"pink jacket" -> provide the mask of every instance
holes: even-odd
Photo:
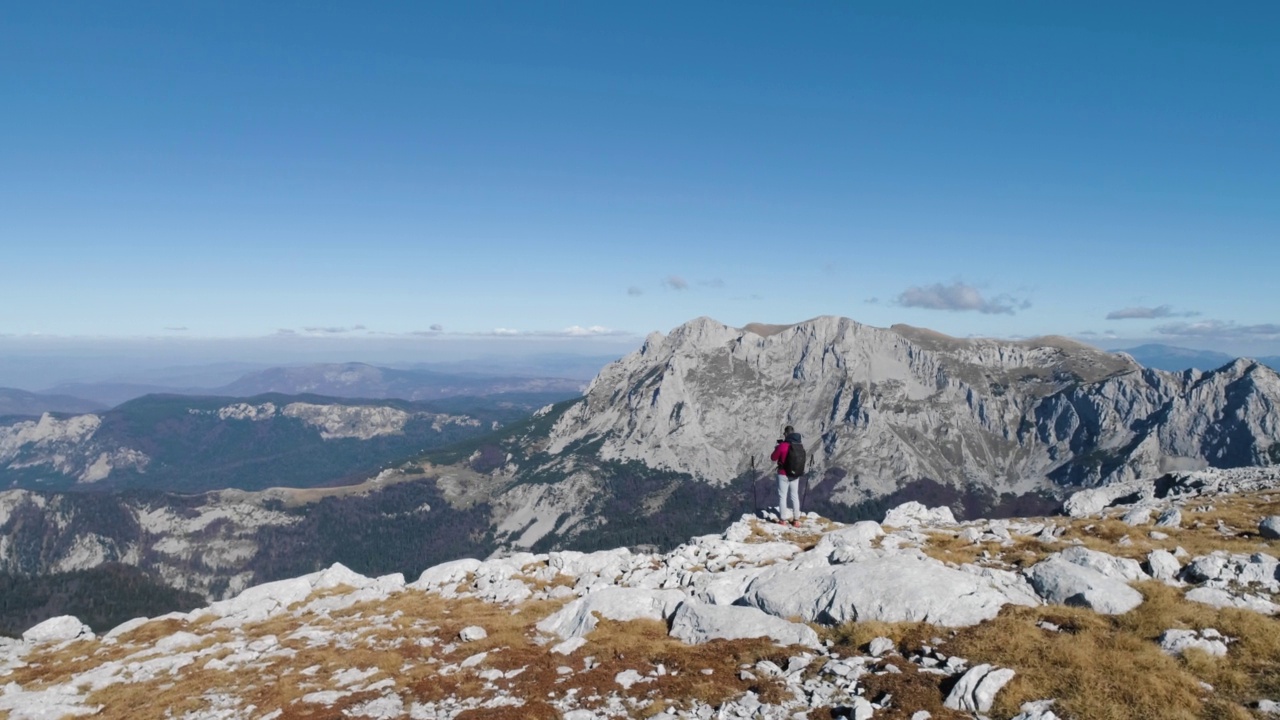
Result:
[[[778,474],[786,474],[785,466],[786,459],[790,449],[789,443],[785,441],[779,443],[769,458],[776,463]]]

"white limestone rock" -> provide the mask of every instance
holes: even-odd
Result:
[[[1220,608],[1230,607],[1249,610],[1260,613],[1270,615],[1280,614],[1280,606],[1264,598],[1253,595],[1234,595],[1225,589],[1210,587],[1197,587],[1187,592],[1185,596],[1187,600],[1201,603]]]
[[[952,526],[956,525],[956,520],[950,508],[944,507],[927,508],[924,504],[915,501],[911,501],[899,505],[887,512],[882,524],[890,527],[903,528],[925,526],[935,527],[942,526]]]
[[[1138,581],[1151,579],[1149,575],[1142,569],[1138,561],[1126,558],[1121,558],[1099,551],[1090,550],[1082,546],[1072,546],[1052,555],[1067,561],[1096,571],[1106,577],[1126,581]]]
[[[1259,533],[1263,538],[1270,539],[1280,539],[1280,515],[1274,515],[1263,519],[1259,525]]]
[[[949,627],[968,626],[994,617],[1010,599],[984,579],[947,566],[922,554],[906,552],[853,564],[799,571],[783,568],[764,574],[752,583],[744,597],[744,602],[779,617],[796,617],[809,621],[839,624],[850,620],[897,622],[921,621]]]
[[[1121,517],[1121,521],[1127,525],[1135,527],[1138,526],[1150,524],[1151,518],[1152,508],[1139,506],[1131,509]]]
[[[1051,556],[1025,571],[1029,582],[1039,595],[1049,602],[1060,604],[1084,606],[1105,614],[1119,614],[1130,611],[1142,603],[1142,595],[1123,581],[1105,576],[1097,570],[1070,562],[1061,557]]]
[[[877,541],[886,536],[880,524],[873,521],[861,521],[849,526],[825,533],[811,552],[812,555],[824,557],[831,563],[849,563],[876,557],[885,555],[883,551],[874,547]]]
[[[671,620],[670,635],[688,644],[701,644],[713,639],[769,638],[781,645],[801,645],[815,649],[821,646],[818,636],[812,628],[775,617],[753,607],[710,605],[693,601],[685,601],[678,606]]]
[[[889,653],[896,651],[896,644],[890,638],[884,637],[876,637],[869,642],[868,651],[873,657],[881,657]]]
[[[657,590],[613,587],[596,591],[575,600],[541,621],[536,626],[539,631],[565,640],[589,634],[598,624],[596,614],[607,619],[622,621],[641,619],[667,620],[680,603],[689,599],[686,594],[678,590]]]
[[[459,634],[459,640],[463,642],[472,642],[487,638],[487,632],[483,627],[477,626],[469,626],[463,628]]]
[[[1052,711],[1052,707],[1056,701],[1051,699],[1024,703],[1020,708],[1020,713],[1010,720],[1062,720],[1059,716]]]
[[[221,618],[214,623],[214,627],[236,627],[249,623],[262,621],[284,610],[291,604],[305,600],[313,592],[312,577],[304,576],[263,584],[249,588],[234,598],[214,603],[207,608],[207,612]]]
[[[1138,480],[1112,483],[1098,487],[1079,491],[1071,495],[1064,504],[1064,510],[1068,516],[1075,518],[1096,516],[1115,501],[1126,496],[1138,493],[1148,498],[1154,498],[1154,488],[1150,482]]]
[[[475,574],[483,564],[480,560],[472,558],[464,558],[434,566],[423,571],[417,581],[407,586],[411,589],[426,591],[435,591],[445,597],[456,597],[456,586]]]
[[[1182,514],[1179,508],[1175,507],[1171,507],[1162,512],[1155,523],[1157,527],[1174,528],[1180,528],[1182,524]]]
[[[1223,551],[1215,551],[1209,555],[1196,557],[1184,570],[1184,577],[1192,582],[1247,586],[1255,585],[1268,592],[1280,592],[1280,561],[1273,557],[1264,553],[1254,553],[1250,555],[1234,554]]]
[[[1005,668],[998,669],[988,664],[980,664],[969,669],[954,686],[944,702],[945,707],[955,710],[980,713],[985,713],[990,710],[996,695],[1016,674],[1013,670]]]
[[[92,639],[95,635],[88,626],[75,617],[65,615],[50,618],[26,630],[22,635],[23,641],[31,645],[62,642],[80,639]]]
[[[1182,584],[1176,579],[1182,570],[1181,564],[1173,554],[1165,550],[1156,549],[1150,552],[1147,559],[1147,565],[1152,577],[1167,584],[1174,585]]]
[[[1162,633],[1159,639],[1159,643],[1162,650],[1171,655],[1180,656],[1188,649],[1196,649],[1216,657],[1223,657],[1227,655],[1228,648],[1221,635],[1215,631],[1198,632],[1194,630],[1178,629],[1170,629]]]
[[[685,591],[701,602],[718,605],[733,605],[744,595],[751,582],[767,571],[768,567],[748,567],[718,572],[694,572],[686,584]]]

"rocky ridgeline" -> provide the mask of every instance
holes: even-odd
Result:
[[[1001,493],[1025,493],[1151,477],[1171,469],[1280,464],[1280,376],[1266,367],[1244,359],[1210,372],[1170,373],[1143,368],[1130,358],[1053,336],[1020,342],[954,338],[911,327],[876,328],[838,317],[822,317],[790,326],[732,328],[705,317],[690,322],[665,335],[651,334],[640,350],[604,368],[589,387],[585,398],[559,418],[548,441],[552,454],[580,443],[600,441],[599,458],[637,462],[724,484],[748,470],[749,459],[767,452],[783,424],[792,424],[804,434],[815,468],[835,481],[834,499],[847,504],[893,492],[910,479],[929,479],[956,486],[977,484]]]
[[[465,710],[540,707],[572,720],[630,716],[790,718],[810,709],[830,708],[836,717],[872,718],[892,708],[896,717],[929,718],[929,711],[903,707],[891,694],[867,692],[876,679],[903,672],[937,676],[949,717],[983,717],[1018,670],[944,653],[945,637],[911,648],[882,636],[843,655],[818,631],[847,622],[927,622],[943,633],[992,620],[1007,606],[1073,605],[1105,614],[1127,613],[1145,601],[1131,582],[1156,579],[1184,590],[1187,600],[1275,614],[1280,581],[1274,543],[1280,518],[1269,518],[1251,528],[1213,527],[1211,531],[1272,550],[1248,553],[1152,551],[1144,562],[1124,556],[1126,534],[1112,555],[1067,539],[1080,529],[1119,522],[1145,540],[1179,531],[1182,518],[1241,492],[1280,491],[1280,471],[1246,470],[1167,476],[1091,509],[1073,504],[1078,517],[956,523],[949,510],[910,503],[891,510],[882,521],[842,525],[811,516],[797,529],[747,515],[719,535],[700,536],[664,555],[629,551],[521,553],[482,560],[462,559],[432,567],[410,584],[400,574],[368,579],[337,564],[322,572],[249,588],[237,596],[186,614],[130,621],[98,638],[74,617],[53,618],[0,645],[0,709],[15,719],[104,714],[115,718],[106,698],[161,703],[175,687],[184,694],[183,718],[276,718],[297,712],[375,718],[454,718]],[[746,689],[714,702],[662,694],[679,671],[636,652],[603,651],[602,625],[655,622],[684,646],[762,638],[777,644],[782,655],[732,667],[727,681]],[[1235,640],[1211,628],[1169,628],[1158,640],[1164,652],[1228,655]],[[997,551],[1033,545],[1062,547],[1017,570]],[[952,547],[984,548],[973,562],[945,562],[930,554],[940,539]],[[1016,720],[1056,719],[1053,697],[1025,703]],[[263,686],[298,688],[286,701],[273,701]],[[604,669],[608,677],[573,687],[574,678]],[[135,716],[157,716],[161,705],[136,705]],[[529,624],[512,633],[509,623],[528,612]],[[370,653],[394,651],[394,662],[376,662]],[[1276,707],[1270,698],[1255,699],[1261,712]],[[701,669],[707,683],[717,669]]]

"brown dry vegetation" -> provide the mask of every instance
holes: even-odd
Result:
[[[467,710],[459,718],[498,720],[559,717],[551,701],[573,695],[582,708],[600,707],[613,692],[633,700],[635,717],[647,717],[670,708],[687,709],[695,700],[715,705],[752,689],[766,702],[780,702],[786,686],[768,678],[742,680],[739,669],[767,658],[781,665],[800,650],[779,648],[766,640],[717,641],[693,647],[669,638],[664,622],[602,620],[584,647],[564,657],[535,642],[534,625],[566,601],[535,601],[512,607],[406,590],[387,599],[299,619],[287,613],[236,630],[214,629],[210,615],[193,622],[171,619],[151,621],[109,643],[93,640],[33,651],[5,680],[33,690],[69,681],[77,674],[110,661],[122,661],[180,630],[200,635],[203,641],[184,652],[206,648],[207,654],[173,674],[138,683],[119,683],[90,694],[87,705],[102,705],[101,719],[155,717],[210,708],[210,693],[221,692],[239,697],[259,715],[282,708],[282,719],[332,718],[387,691],[357,691],[328,706],[300,701],[307,693],[338,689],[332,674],[349,668],[373,672],[356,686],[390,679],[405,704],[505,695],[524,698],[524,706]],[[1280,620],[1241,610],[1218,609],[1184,600],[1182,591],[1153,582],[1138,585],[1146,602],[1126,615],[1110,617],[1067,606],[1007,607],[995,620],[953,631],[922,624],[855,623],[820,630],[840,655],[863,654],[870,639],[885,635],[907,654],[929,644],[945,654],[1014,669],[1018,673],[1000,694],[991,715],[998,720],[1011,718],[1025,701],[1056,697],[1058,714],[1080,720],[1135,718],[1239,720],[1254,717],[1246,708],[1260,698],[1280,698]],[[1023,568],[1073,543],[1140,560],[1152,549],[1280,554],[1280,543],[1256,537],[1257,524],[1265,515],[1280,514],[1280,501],[1268,494],[1213,497],[1211,510],[1190,502],[1181,528],[1158,528],[1168,539],[1150,539],[1151,526],[1131,527],[1115,519],[1054,519],[1066,533],[1048,544],[1032,536],[1008,543],[968,544],[951,531],[930,532],[924,552],[943,561]],[[891,693],[894,701],[876,717],[896,720],[925,709],[941,720],[966,717],[941,705],[955,679],[923,672],[892,654],[875,665],[894,664],[902,673],[872,673],[861,678],[869,700]],[[1159,650],[1158,635],[1169,628],[1216,629],[1234,640],[1225,659],[1192,651],[1177,659]],[[215,645],[270,637],[290,653],[229,672],[209,663],[233,652]],[[746,542],[792,541],[807,549],[837,525],[824,521],[796,529],[771,527],[756,521]],[[292,637],[303,624],[343,634],[348,639],[311,646],[306,637]],[[623,691],[613,678],[629,668],[648,680]],[[462,644],[458,632],[472,624],[486,628],[487,638]],[[458,669],[460,661],[484,651],[489,654],[474,668]],[[315,593],[308,601],[350,591],[344,587]],[[570,578],[558,577],[538,587],[573,584]],[[487,669],[504,675],[487,682],[477,674]],[[1219,520],[1237,532],[1230,537],[1218,531]],[[1059,633],[1039,628],[1041,620],[1060,626]],[[818,709],[810,717],[829,717],[830,710]]]
[[[1155,582],[1138,584],[1145,603],[1127,614],[1109,618],[1078,607],[1048,606],[1033,608],[1007,606],[995,620],[953,631],[918,623],[852,623],[828,630],[825,635],[836,643],[833,649],[844,653],[863,652],[873,637],[889,637],[908,653],[930,644],[946,654],[1014,669],[1018,674],[999,694],[991,717],[1004,719],[1016,715],[1022,702],[1057,697],[1056,711],[1067,717],[1094,720],[1128,720],[1135,718],[1241,720],[1254,717],[1247,708],[1259,699],[1280,697],[1280,620],[1244,610],[1214,608],[1185,600],[1180,590]],[[898,707],[929,710],[936,718],[965,717],[945,714],[941,704],[951,683],[937,676],[911,672],[908,664],[900,661],[901,675],[866,676],[868,698],[885,691],[905,701]],[[1172,628],[1201,630],[1213,627],[1232,639],[1227,658],[1215,658],[1193,650],[1180,659],[1164,654],[1157,645],[1160,633]],[[1057,632],[1038,627],[1041,620],[1060,626]],[[1210,692],[1200,686],[1201,681],[1215,688]]]
[[[1265,516],[1280,514],[1280,502],[1269,492],[1214,496],[1211,510],[1195,509],[1210,503],[1191,502],[1183,511],[1182,527],[1129,526],[1116,518],[1054,518],[1055,522],[1064,529],[1062,536],[1047,544],[1032,536],[1016,536],[1009,546],[998,542],[968,543],[955,532],[942,530],[926,531],[929,539],[922,549],[924,553],[943,562],[990,564],[1017,569],[1030,566],[1050,554],[1076,544],[1113,555],[1142,561],[1153,550],[1160,549],[1172,552],[1179,546],[1195,557],[1221,550],[1236,554],[1266,553],[1280,556],[1280,541],[1262,539],[1257,532],[1258,525]],[[1220,520],[1233,532],[1226,536],[1218,530]],[[1168,536],[1163,539],[1150,538],[1151,531],[1158,531]]]
[[[601,706],[612,693],[636,700],[638,716],[648,716],[672,707],[688,707],[695,700],[716,704],[753,689],[765,702],[781,700],[785,685],[773,679],[741,680],[738,668],[767,658],[784,665],[795,649],[780,648],[766,640],[718,641],[691,647],[669,637],[664,622],[602,620],[587,645],[568,656],[552,654],[547,645],[536,645],[533,625],[563,605],[563,601],[536,601],[513,607],[405,590],[384,601],[359,604],[322,617],[282,615],[235,630],[213,630],[203,618],[198,624],[169,620],[151,622],[127,634],[115,646],[89,640],[31,655],[28,666],[5,679],[32,689],[70,681],[74,675],[111,660],[126,660],[176,631],[204,634],[203,642],[187,650],[205,648],[237,639],[248,642],[272,636],[289,655],[265,658],[250,667],[228,671],[208,662],[231,654],[231,649],[217,648],[177,671],[145,682],[114,684],[90,694],[86,704],[103,706],[95,717],[123,720],[210,709],[212,692],[238,696],[258,714],[282,708],[284,719],[332,718],[363,702],[383,696],[385,690],[355,692],[328,706],[300,701],[308,693],[337,689],[333,674],[349,668],[372,672],[358,687],[390,678],[405,704],[507,694],[527,700],[521,707],[469,710],[458,717],[491,719],[559,717],[548,701],[573,695],[584,708]],[[345,644],[334,641],[312,646],[305,638],[291,636],[303,625],[341,633],[353,633]],[[647,678],[660,664],[666,673],[624,690],[613,680],[618,673],[631,668]],[[471,624],[486,628],[487,638],[468,643],[457,642],[460,631]],[[457,669],[460,661],[486,651],[488,655],[474,668]],[[500,670],[504,676],[488,682],[477,675],[482,670]]]

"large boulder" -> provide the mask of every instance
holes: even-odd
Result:
[[[1158,549],[1150,552],[1147,559],[1147,565],[1152,577],[1168,584],[1177,584],[1177,578],[1182,569],[1180,562],[1173,554],[1166,550]]]
[[[813,648],[819,647],[819,638],[813,629],[803,624],[793,623],[771,615],[753,607],[712,605],[696,602],[683,602],[677,608],[671,620],[670,635],[688,644],[701,644],[713,639],[769,638],[781,645],[802,645]]]
[[[1122,614],[1138,606],[1143,599],[1140,593],[1123,581],[1109,577],[1095,569],[1073,563],[1059,556],[1052,556],[1026,570],[1028,580],[1039,595],[1050,603],[1083,606],[1105,614]]]
[[[955,710],[977,713],[985,713],[991,710],[996,694],[1016,675],[1013,670],[1005,668],[996,668],[988,664],[980,664],[968,670],[953,687],[944,703],[945,707]]]
[[[619,587],[612,587],[599,590],[577,599],[541,621],[536,626],[540,632],[557,636],[563,640],[585,636],[595,629],[598,623],[597,614],[603,618],[619,621],[642,619],[666,620],[680,604],[689,598],[680,590],[659,590]]]
[[[914,501],[901,504],[887,512],[882,524],[891,527],[902,528],[922,526],[952,526],[956,524],[956,520],[950,508],[946,507],[929,508],[921,503]]]
[[[66,615],[50,618],[30,628],[23,633],[22,638],[25,642],[32,644],[39,644],[93,638],[94,634],[88,626],[75,617]]]
[[[1057,557],[1080,566],[1092,569],[1109,578],[1127,581],[1136,581],[1152,579],[1142,568],[1138,561],[1130,559],[1117,557],[1104,552],[1091,550],[1081,546],[1073,546],[1056,553]]]
[[[842,623],[847,621],[924,622],[950,627],[969,626],[994,617],[1011,599],[992,585],[987,579],[955,569],[921,554],[903,552],[852,564],[798,571],[782,569],[764,574],[751,584],[743,599],[744,603],[779,617],[794,617],[824,623]]]
[[[1280,539],[1280,515],[1273,515],[1262,520],[1259,526],[1259,533],[1263,538],[1270,539]]]

